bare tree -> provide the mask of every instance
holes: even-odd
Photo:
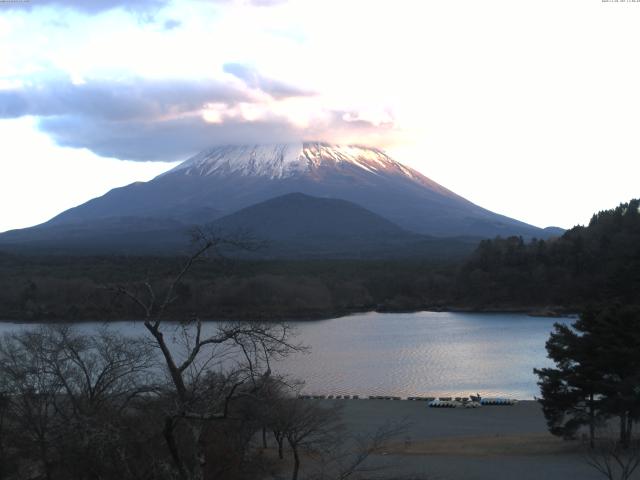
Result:
[[[640,439],[635,438],[630,435],[623,439],[616,430],[612,421],[604,422],[600,424],[596,430],[597,435],[596,441],[586,446],[584,456],[586,463],[597,471],[606,478],[612,480],[627,480],[631,478],[640,465]],[[629,433],[631,433],[631,428],[629,425]]]
[[[374,474],[379,475],[390,467],[390,465],[369,465],[368,460],[374,455],[383,453],[388,444],[406,431],[406,424],[389,422],[382,425],[369,435],[360,435],[340,437],[332,444],[332,448],[323,454],[320,471],[314,476],[314,480],[345,480],[351,478],[360,478],[364,475],[369,476]]]
[[[28,453],[33,463],[38,466],[47,480],[52,478],[54,465],[53,450],[58,431],[55,419],[52,415],[57,397],[62,387],[58,378],[48,372],[41,355],[44,339],[28,332],[22,334],[7,335],[0,339],[0,377],[2,378],[8,402],[6,413],[18,434],[15,439],[15,446]]]
[[[586,449],[585,458],[586,463],[592,467],[604,477],[609,480],[629,480],[640,465],[640,442],[636,439],[630,441],[628,446],[623,445],[621,441],[614,436],[608,435],[604,435],[596,441],[594,446]]]
[[[10,456],[7,450],[7,435],[6,420],[9,403],[9,399],[5,391],[4,385],[0,384],[0,479],[8,476],[11,468],[10,465]]]
[[[261,422],[262,446],[263,450],[267,448],[267,431],[272,433],[277,446],[279,460],[284,459],[284,440],[285,442],[284,430],[286,427],[287,419],[286,410],[283,408],[285,403],[290,399],[296,397],[301,388],[303,383],[299,381],[292,381],[282,377],[271,377],[263,380],[264,385],[260,387],[260,402],[258,406],[258,414]]]
[[[91,335],[82,335],[68,326],[57,326],[34,332],[30,334],[42,337],[40,356],[45,372],[57,377],[64,395],[57,405],[60,412],[67,415],[67,418],[92,415],[106,408],[123,410],[136,396],[154,389],[152,368],[155,364],[155,352],[140,338],[127,338],[104,327]]]
[[[291,398],[283,401],[279,408],[281,413],[279,430],[283,433],[292,452],[294,460],[292,475],[292,480],[297,480],[299,473],[302,453],[317,454],[323,450],[328,449],[342,430],[341,417],[341,410],[337,404],[327,407],[323,407],[318,403],[311,401],[307,401],[296,398]]]
[[[127,426],[133,422],[140,424],[142,413],[141,403],[148,404],[157,391],[156,355],[150,345],[141,338],[127,338],[104,327],[89,335],[83,335],[68,327],[61,326],[47,329],[44,333],[45,339],[42,352],[43,364],[50,373],[58,378],[62,387],[55,401],[55,416],[64,422],[59,433],[64,437],[57,447],[60,457],[67,460],[70,469],[75,469],[76,475],[81,477],[83,472],[101,472],[102,477],[108,474],[126,478],[137,478],[140,462],[129,451],[131,444],[140,435],[140,430],[133,432]],[[140,442],[149,441],[146,435]]]
[[[148,280],[142,283],[143,288],[138,290],[122,285],[115,287],[115,291],[133,301],[139,308],[144,317],[144,326],[161,353],[170,382],[173,401],[166,413],[163,432],[166,442],[181,479],[202,478],[207,461],[203,439],[210,422],[229,418],[230,402],[240,397],[255,396],[260,388],[271,375],[271,360],[303,349],[290,341],[290,329],[285,323],[222,322],[217,324],[214,330],[206,333],[202,320],[196,316],[174,325],[167,324],[165,317],[169,308],[177,299],[176,292],[195,263],[208,255],[220,258],[220,248],[233,247],[247,249],[253,248],[253,243],[237,237],[225,237],[198,229],[194,234],[196,249],[161,294]],[[176,431],[180,424],[185,424],[192,439],[188,448],[181,450],[176,439]],[[217,376],[215,382],[211,382],[213,377],[206,374],[214,367],[224,373]],[[172,337],[167,335],[173,329]]]
[[[286,440],[293,457],[292,479],[297,480],[300,476],[302,460],[306,459],[304,478],[315,480],[345,480],[351,478],[360,478],[364,475],[380,474],[386,467],[379,464],[370,465],[368,461],[372,455],[380,454],[389,442],[404,432],[406,428],[405,423],[386,423],[370,434],[352,435],[348,433],[342,421],[344,403],[307,400],[303,400],[291,395],[291,391],[280,390],[280,397],[270,401],[269,425],[277,441],[279,458],[284,459],[283,441]]]
[[[84,476],[88,470],[103,477],[107,470],[119,478],[136,478],[134,474],[126,471],[129,463],[124,452],[127,443],[123,438],[130,412],[131,402],[149,387],[148,376],[152,362],[152,353],[148,346],[103,329],[95,335],[83,335],[68,327],[45,327],[4,336],[0,341],[0,376],[6,396],[6,420],[14,438],[13,447],[23,459],[23,464],[33,466],[47,478]],[[118,463],[105,461],[110,455]]]

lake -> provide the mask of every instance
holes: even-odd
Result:
[[[546,357],[545,343],[555,322],[568,323],[574,320],[569,318],[555,319],[532,317],[522,314],[461,313],[454,312],[380,313],[372,312],[325,320],[289,323],[296,328],[297,340],[311,347],[310,353],[294,355],[275,364],[274,370],[305,380],[304,393],[312,394],[418,396],[463,396],[477,392],[484,396],[503,396],[521,399],[530,399],[539,394],[532,368],[553,365]],[[145,333],[141,322],[113,322],[113,327],[128,335]],[[10,323],[0,323],[0,333],[15,331],[30,326]],[[86,332],[96,328],[102,323],[82,323],[77,327]],[[215,327],[215,322],[207,322],[207,329]]]

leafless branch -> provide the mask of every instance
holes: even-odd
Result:
[[[623,446],[619,440],[614,436],[605,434],[600,436],[593,448],[589,447],[585,448],[585,462],[609,480],[627,480],[631,479],[634,473],[640,466],[640,441],[637,439],[631,442],[629,446]]]

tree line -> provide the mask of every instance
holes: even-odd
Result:
[[[587,226],[574,227],[559,238],[526,242],[520,237],[500,238],[482,241],[472,256],[461,268],[456,278],[455,285],[457,298],[465,297],[468,304],[495,307],[514,305],[531,306],[552,305],[578,311],[592,304],[616,301],[628,304],[638,304],[639,298],[637,293],[640,288],[640,200],[632,200],[613,209],[600,212],[594,215]]]

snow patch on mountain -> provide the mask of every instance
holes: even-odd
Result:
[[[263,145],[222,146],[210,148],[189,159],[167,173],[178,173],[197,176],[226,176],[234,174],[265,177],[273,179],[279,179],[310,172],[323,167],[350,164],[371,174],[395,173],[419,181],[423,178],[419,173],[395,161],[382,151],[377,149],[355,145],[334,145],[317,142]]]
[[[272,178],[282,178],[287,177],[298,171],[303,171],[307,167],[301,156],[302,148],[302,143],[296,144],[249,145],[237,146],[224,146],[207,149],[179,165],[168,173],[180,172],[186,175],[207,176],[215,175],[222,176],[236,174],[251,176],[262,176]]]

